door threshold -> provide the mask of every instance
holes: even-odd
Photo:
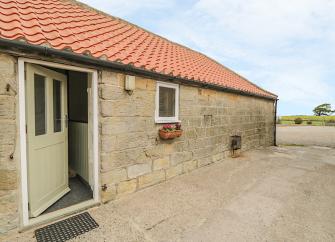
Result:
[[[47,214],[41,215],[35,218],[29,219],[29,221],[27,225],[25,225],[19,229],[19,232],[23,232],[35,227],[37,227],[41,225],[53,222],[55,222],[66,217],[83,211],[88,209],[89,208],[94,207],[100,205],[100,202],[94,201],[96,200],[90,199],[92,200],[85,201],[78,204],[73,205]]]

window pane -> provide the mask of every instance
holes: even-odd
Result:
[[[61,119],[61,82],[57,80],[53,80],[53,110],[54,128],[54,132],[60,132],[62,129],[61,124],[62,126]]]
[[[45,97],[46,99],[45,90],[45,77],[37,74],[34,74],[34,80],[35,106],[35,134],[36,136],[45,134],[46,132],[46,102]]]
[[[164,87],[159,87],[159,117],[175,117],[175,90],[177,89]]]

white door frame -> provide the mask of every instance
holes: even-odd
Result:
[[[50,62],[39,60],[24,58],[18,58],[18,83],[19,93],[18,97],[19,105],[18,113],[19,119],[19,130],[20,152],[20,162],[21,184],[21,208],[22,212],[21,219],[21,227],[26,227],[32,224],[34,219],[29,219],[28,204],[28,178],[27,163],[26,124],[25,82],[25,63],[30,63],[43,65],[61,69],[84,72],[92,74],[92,112],[93,116],[92,121],[92,129],[93,131],[92,138],[93,164],[93,202],[98,203],[100,202],[99,185],[99,168],[98,163],[99,159],[98,140],[98,77],[97,70],[85,68]],[[64,210],[64,213],[68,213],[68,210]]]

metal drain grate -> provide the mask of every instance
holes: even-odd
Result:
[[[37,242],[59,242],[68,240],[76,237],[100,226],[96,222],[90,215],[87,211],[84,213],[80,214],[61,221],[47,226],[36,230],[35,235]]]

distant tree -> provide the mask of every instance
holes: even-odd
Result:
[[[331,104],[326,103],[319,105],[316,107],[315,107],[313,111],[316,116],[328,116],[332,114],[333,113],[335,113],[335,110],[332,110],[331,108]]]

